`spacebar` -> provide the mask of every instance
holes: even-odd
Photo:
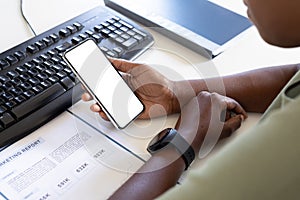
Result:
[[[47,104],[62,94],[66,91],[63,87],[63,86],[58,83],[56,83],[50,87],[42,93],[37,95],[11,110],[17,119],[18,120],[28,114],[35,111],[41,107],[45,106]]]

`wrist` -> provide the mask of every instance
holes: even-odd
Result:
[[[195,90],[190,82],[190,81],[183,80],[185,81],[173,81],[172,86],[173,96],[172,100],[172,104],[176,109],[178,113],[182,107],[187,103],[194,97],[196,96]]]
[[[183,169],[180,171],[184,171],[186,167],[186,164],[182,156],[179,155],[177,149],[173,146],[170,145],[170,146],[159,151],[153,154],[152,153],[151,159],[155,159],[162,167],[167,166],[173,165],[175,167],[179,169]]]
[[[154,137],[149,144],[147,149],[151,154],[155,154],[160,151],[171,148],[176,149],[177,153],[177,157],[178,156],[182,157],[184,161],[186,166],[185,169],[187,169],[193,161],[195,157],[195,153],[193,148],[191,147],[189,142],[183,137],[182,137],[180,133],[178,133],[176,129],[170,128],[168,128],[163,130]]]

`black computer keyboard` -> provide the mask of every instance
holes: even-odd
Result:
[[[62,59],[61,54],[67,49],[87,38],[93,38],[98,44],[102,51],[111,57],[121,58],[131,60],[139,55],[154,43],[151,34],[127,18],[105,7],[98,7],[85,13],[47,31],[39,35],[0,54],[0,149],[27,135],[58,115],[80,99],[81,94],[83,92],[77,78]]]

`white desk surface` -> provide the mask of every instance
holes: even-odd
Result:
[[[300,59],[300,48],[286,49],[276,47],[266,44],[260,37],[255,28],[252,28],[249,34],[244,37],[240,41],[210,62],[205,58],[198,54],[159,34],[152,30],[150,30],[155,39],[155,43],[153,47],[138,58],[137,61],[155,64],[161,64],[169,67],[186,78],[199,78],[199,74],[197,70],[203,75],[211,72],[209,68],[202,63],[209,63],[210,67],[213,67],[214,75],[224,75],[236,73],[261,67],[292,63],[298,63]],[[103,1],[97,0],[24,0],[24,12],[36,32],[41,33],[98,5],[104,5]],[[0,19],[1,35],[0,52],[4,51],[34,36],[20,15],[20,0],[0,0]],[[211,0],[242,15],[246,15],[245,7],[241,0]],[[246,119],[239,132],[241,132],[256,123],[260,116],[259,114],[252,113],[247,121]],[[91,112],[87,109],[86,112]]]

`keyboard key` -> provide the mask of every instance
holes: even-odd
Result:
[[[56,34],[54,33],[49,36],[54,42],[58,42],[60,39],[60,37]]]
[[[76,23],[73,23],[73,26],[77,28],[77,30],[79,30],[83,29],[84,26],[78,22],[74,22]]]
[[[10,79],[7,75],[0,75],[0,82],[2,83],[4,83],[11,80]]]
[[[55,65],[52,65],[52,69],[56,71],[57,72],[61,71],[62,69],[63,71],[63,67],[59,64]]]
[[[7,101],[11,101],[14,97],[11,93],[7,92],[1,95],[3,96],[1,96],[7,103]]]
[[[32,85],[30,84],[31,83],[25,82],[21,84],[20,83],[20,88],[24,90],[24,91],[28,90],[32,88]]]
[[[43,63],[43,60],[39,58],[36,58],[31,61],[36,65],[39,65]]]
[[[130,39],[130,36],[127,34],[124,33],[120,36],[126,40]]]
[[[24,68],[25,67],[28,69],[30,69],[36,66],[35,63],[31,62],[28,62],[24,64]]]
[[[50,81],[46,80],[42,82],[41,83],[40,85],[46,89],[50,87],[52,84]]]
[[[95,35],[92,35],[92,37],[97,43],[102,42],[100,41],[104,38],[103,37],[97,34],[93,34]]]
[[[67,63],[66,62],[62,60],[60,63],[60,65],[64,68],[69,67]]]
[[[143,41],[143,37],[140,35],[135,35],[134,38],[140,42]]]
[[[1,86],[3,90],[4,89],[6,91],[8,91],[12,89],[13,87],[13,83],[12,85],[11,81],[9,81],[5,83]]]
[[[133,29],[131,29],[140,35],[144,37],[147,37],[147,34],[135,28]]]
[[[20,61],[26,58],[26,54],[25,53],[21,51],[18,51],[14,53],[14,57],[15,55],[19,61]]]
[[[62,59],[56,56],[55,56],[51,58],[51,60],[54,64],[58,64],[61,60]]]
[[[117,54],[111,51],[107,51],[106,54],[110,57],[117,57]]]
[[[103,29],[100,31],[101,33],[104,37],[108,37],[108,35],[112,32],[108,29]]]
[[[47,37],[46,37],[41,40],[48,46],[52,45],[54,42],[51,38]]]
[[[117,47],[113,48],[113,51],[117,53],[119,56],[123,53],[123,49],[120,47]]]
[[[121,43],[125,42],[125,39],[120,37],[117,37],[115,40],[116,42]]]
[[[15,64],[19,61],[18,60],[15,56],[11,55],[10,55],[6,57],[6,59],[10,64],[11,65]]]
[[[67,29],[62,29],[59,31],[59,35],[63,37],[67,37],[72,34],[71,33],[68,29]]]
[[[48,80],[53,84],[59,81],[60,79],[56,76],[51,76],[51,78],[50,76]]]
[[[88,38],[90,36],[86,35],[88,34],[82,33],[78,35],[80,36],[79,37],[83,39],[84,40]]]
[[[99,33],[103,28],[104,27],[100,25],[96,25],[94,28],[95,31]]]
[[[138,41],[136,39],[132,38],[129,39],[121,44],[128,49],[129,49],[133,47],[138,44]]]
[[[106,27],[110,26],[110,23],[106,22],[102,22],[101,25],[104,27]]]
[[[8,110],[7,109],[5,106],[1,105],[0,108],[0,115],[1,115]]]
[[[26,73],[22,74],[18,77],[23,81],[26,81],[31,77]]]
[[[118,22],[117,22],[113,24],[115,27],[120,28],[122,27],[122,24]]]
[[[91,36],[95,33],[93,31],[89,30],[85,31],[86,34],[90,36]]]
[[[25,98],[29,99],[35,95],[35,93],[31,90],[25,92],[22,94],[26,97]]]
[[[13,88],[10,92],[16,97],[16,96],[20,96],[23,92],[23,90],[21,88],[17,87]]]
[[[77,29],[71,25],[70,25],[66,27],[72,34],[78,31],[77,30]]]
[[[103,46],[100,47],[100,48],[103,52],[107,52],[109,49],[107,47]]]
[[[75,83],[68,77],[63,78],[61,81],[60,81],[62,85],[63,85],[66,90],[68,90],[72,88],[73,86],[74,88]]]
[[[73,37],[71,41],[72,41],[73,44],[77,44],[81,42],[83,40],[79,37],[75,36],[76,37]]]
[[[58,51],[54,49],[50,50],[47,52],[50,56],[54,56],[58,54]]]
[[[11,114],[7,112],[5,113],[1,116],[0,117],[0,123],[3,127],[7,128],[5,127],[8,127],[13,124],[15,120],[11,115]]]
[[[119,29],[122,30],[124,32],[130,31],[129,30],[129,28],[123,26]]]
[[[126,22],[122,20],[120,20],[119,23],[120,23],[124,26],[130,29],[135,28],[133,26]]]
[[[46,81],[44,80],[48,79],[49,76],[45,73],[41,73],[36,76],[40,81]]]
[[[128,35],[132,36],[136,35],[136,32],[135,32],[131,30],[130,30],[126,32]]]
[[[34,68],[40,72],[42,72],[47,69],[46,68],[44,65],[39,65]]]
[[[116,20],[112,18],[112,19],[107,20],[108,23],[113,24],[117,21]]]
[[[9,78],[11,79],[15,78],[19,76],[19,73],[17,71],[13,70],[7,72],[7,76],[11,77]]]
[[[43,91],[43,86],[42,88],[39,84],[38,86],[35,86],[31,89],[37,94]]]
[[[69,44],[71,43],[66,42],[64,43],[63,44],[56,47],[55,50],[56,50],[60,53],[64,52],[73,45]]]
[[[0,67],[1,69],[5,69],[11,65],[6,61],[7,60],[1,59],[0,62]]]
[[[15,99],[15,103],[16,102],[19,104],[24,103],[22,102],[26,101],[26,98],[24,96],[20,95],[20,96],[15,97],[14,101]]]
[[[45,72],[47,74],[50,76],[54,75],[56,72],[55,70],[51,69],[46,69]]]
[[[59,84],[57,83],[48,88],[48,92],[42,93],[39,94],[31,98],[22,104],[12,109],[12,113],[19,119],[49,103],[50,102],[65,92],[65,89]]]
[[[32,54],[34,54],[38,52],[39,51],[38,47],[37,47],[34,45],[29,45],[26,49],[26,51]]]
[[[27,72],[27,68],[26,68],[23,66],[18,66],[16,69],[17,72],[22,73]]]
[[[31,77],[35,76],[40,72],[34,68],[33,68],[29,70],[28,71],[28,75],[32,76]]]
[[[10,110],[18,104],[14,101],[12,100],[10,100],[10,101],[5,103],[5,106]]]
[[[38,41],[34,43],[36,44],[35,45],[41,50],[47,47],[47,45],[42,41]]]
[[[11,80],[11,82],[14,86],[14,87],[18,86],[22,83],[21,79],[17,78],[13,78],[15,79]]]
[[[43,54],[38,57],[44,61],[46,61],[50,59],[51,57],[47,54]]]
[[[117,28],[114,26],[112,25],[106,28],[109,29],[111,31],[115,31]]]
[[[68,74],[71,74],[72,72],[72,70],[68,67],[67,67],[62,70]]]
[[[40,82],[40,80],[34,77],[32,78],[31,78],[28,80],[30,84],[34,86],[39,84]]]
[[[63,77],[67,76],[67,73],[63,71],[61,71],[56,74],[59,78],[65,78]]]
[[[45,62],[42,64],[42,65],[46,67],[47,68],[48,68],[54,65],[55,64],[51,61],[49,60]]]

